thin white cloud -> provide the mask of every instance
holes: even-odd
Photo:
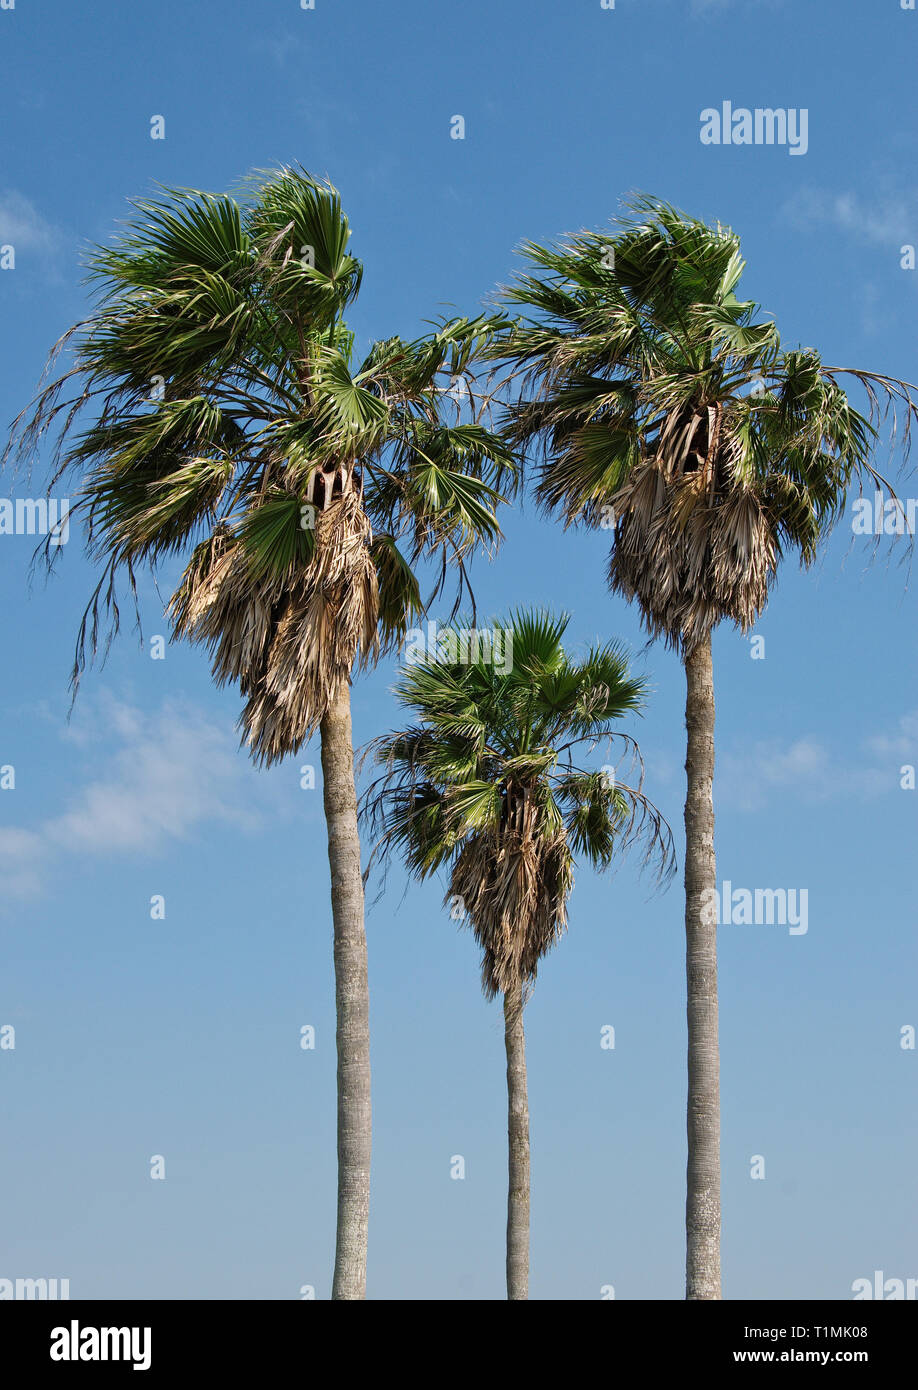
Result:
[[[918,195],[892,194],[866,199],[851,191],[833,192],[823,189],[803,189],[784,205],[784,216],[797,227],[830,227],[846,232],[862,242],[884,245],[896,248],[914,239],[918,225]]]
[[[0,830],[0,877],[8,896],[24,897],[34,895],[60,855],[153,854],[172,842],[187,840],[198,826],[220,821],[250,830],[259,823],[251,804],[258,774],[244,756],[240,756],[232,732],[212,722],[197,709],[169,700],[153,715],[110,698],[102,702],[82,726],[78,746],[94,745],[91,756],[97,764],[96,748],[105,747],[103,769],[62,810],[33,829],[10,827]]]
[[[266,54],[277,67],[285,68],[292,57],[305,57],[308,52],[308,48],[304,38],[287,31],[279,35],[274,37],[264,36],[258,39],[255,44],[256,51],[260,51]]]
[[[41,887],[41,868],[43,841],[39,834],[14,827],[0,828],[0,879],[3,885],[4,897],[9,900],[31,897],[38,893]]]
[[[0,191],[0,243],[13,245],[17,251],[25,250],[43,253],[52,253],[57,249],[60,239],[59,233],[41,214],[32,202],[22,194],[14,190]]]
[[[884,760],[900,758],[904,761],[913,760],[918,752],[918,710],[901,718],[895,731],[890,735],[881,734],[870,737],[866,742],[867,748],[877,757]]]
[[[918,711],[903,716],[891,732],[873,735],[863,740],[858,750],[834,753],[815,738],[802,737],[789,744],[760,741],[739,752],[731,750],[719,757],[715,789],[717,803],[748,811],[758,810],[772,802],[777,794],[791,794],[794,799],[812,803],[844,797],[877,797],[900,789],[900,770],[903,765],[918,766]]]

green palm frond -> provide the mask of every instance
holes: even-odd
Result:
[[[253,578],[257,580],[267,578],[282,582],[291,580],[308,568],[315,550],[315,533],[310,525],[305,524],[304,509],[298,497],[287,492],[276,489],[267,491],[257,506],[246,512],[239,528],[239,535]]]
[[[366,791],[361,812],[378,841],[372,862],[400,854],[410,874],[424,879],[440,867],[449,871],[448,898],[460,898],[482,951],[482,980],[488,996],[533,982],[541,958],[564,930],[576,856],[604,869],[628,846],[640,841],[664,878],[673,870],[672,837],[665,822],[640,789],[574,765],[573,750],[593,750],[599,740],[618,741],[635,764],[637,746],[619,729],[620,718],[643,707],[645,682],[631,674],[624,650],[614,642],[590,649],[581,663],[569,659],[562,644],[570,618],[525,608],[494,624],[507,634],[508,670],[487,659],[446,660],[430,650],[405,666],[394,692],[416,723],[372,742],[367,751],[384,770]],[[457,636],[462,627],[440,630]]]
[[[503,361],[510,398],[502,425],[513,445],[535,455],[537,501],[566,520],[609,529],[613,544],[608,576],[612,589],[638,601],[647,630],[688,653],[724,617],[746,631],[764,607],[780,555],[794,550],[807,565],[844,511],[850,488],[869,484],[895,494],[870,461],[881,423],[888,422],[907,459],[912,425],[918,417],[918,389],[903,381],[856,370],[826,367],[812,348],[784,350],[776,327],[753,302],[736,295],[744,267],[737,235],[728,227],[707,225],[652,197],[632,198],[612,232],[582,232],[555,246],[523,245],[524,271],[502,296],[520,317],[484,350],[490,359]],[[856,410],[839,383],[846,375],[865,392],[867,412]]]
[[[129,221],[110,246],[93,248],[86,268],[96,296],[94,311],[57,345],[73,357],[16,422],[7,454],[31,459],[56,431],[52,487],[67,475],[76,478],[75,520],[85,521],[90,553],[104,571],[80,630],[73,676],[74,690],[107,614],[113,636],[121,619],[116,584],[124,577],[132,594],[136,567],[184,552],[189,563],[170,606],[177,632],[210,649],[217,679],[236,681],[246,698],[244,725],[256,755],[269,761],[299,748],[356,664],[399,642],[424,607],[415,565],[431,554],[439,570],[435,593],[441,593],[455,564],[460,597],[467,585],[465,560],[478,545],[492,550],[501,537],[496,508],[517,481],[514,448],[484,424],[486,405],[475,380],[476,360],[508,325],[503,317],[449,318],[412,343],[393,337],[372,345],[361,367],[354,367],[354,334],[343,317],[361,287],[362,267],[350,249],[351,230],[337,190],[299,168],[285,167],[251,177],[241,199],[174,187],[132,204]],[[451,382],[461,377],[468,404],[450,400]]]
[[[378,579],[379,595],[378,614],[382,644],[388,648],[401,642],[411,624],[422,616],[424,609],[417,577],[390,534],[376,535],[370,545],[371,555]]]

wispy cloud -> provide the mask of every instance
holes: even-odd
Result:
[[[190,706],[168,700],[156,714],[148,714],[111,698],[97,707],[89,723],[81,725],[75,742],[97,766],[99,747],[105,748],[102,771],[90,780],[63,809],[34,828],[10,827],[0,829],[0,876],[7,896],[26,897],[38,892],[59,858],[67,855],[152,854],[175,842],[187,840],[195,830],[209,822],[225,822],[247,830],[256,827],[259,819],[252,807],[254,786],[258,775],[247,759],[239,756],[233,734]]]
[[[870,199],[862,197],[852,191],[832,192],[822,189],[803,189],[784,205],[783,213],[794,226],[815,228],[829,226],[847,233],[862,242],[884,245],[896,248],[914,238],[918,227],[918,194],[893,193]]]
[[[16,249],[51,254],[57,250],[61,240],[60,233],[42,215],[31,200],[15,190],[0,191],[0,242],[13,245]]]
[[[255,50],[266,54],[277,67],[285,68],[291,59],[296,57],[304,58],[308,52],[308,46],[304,38],[288,30],[276,36],[261,36],[255,43]]]
[[[797,230],[840,233],[856,245],[881,247],[887,254],[885,258],[888,269],[897,268],[902,247],[915,244],[918,239],[918,192],[903,192],[888,187],[886,191],[871,197],[859,195],[852,191],[832,191],[814,188],[801,190],[784,204],[781,212],[784,220]],[[861,275],[852,287],[851,302],[862,331],[867,337],[878,337],[888,332],[891,310],[888,296],[875,281]],[[909,275],[906,281],[914,286],[915,278]],[[874,265],[877,258],[870,256],[869,262]]]
[[[44,843],[40,834],[15,827],[1,827],[0,832],[0,878],[3,884],[4,898],[8,901],[30,897],[38,893],[41,887],[41,868]]]
[[[816,738],[802,737],[789,744],[773,741],[760,741],[740,751],[728,750],[718,761],[716,789],[717,803],[748,811],[762,809],[778,795],[791,794],[794,799],[814,803],[852,796],[872,798],[898,790],[901,766],[918,764],[918,710],[902,717],[892,731],[864,738],[858,750],[833,752]]]
[[[918,753],[918,710],[905,716],[900,720],[896,729],[892,734],[879,734],[871,736],[866,742],[866,746],[876,757],[884,761],[899,759],[906,761],[912,761]]]

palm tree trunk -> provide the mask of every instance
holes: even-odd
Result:
[[[715,709],[710,634],[686,659],[687,793],[685,807],[686,852],[685,858],[688,1066],[687,1136],[688,1142],[686,1222],[686,1298],[690,1300],[716,1300],[721,1298],[720,1244],[721,1220],[720,1185],[720,1124],[717,968],[717,914],[712,907],[716,893],[713,798]]]
[[[371,1116],[367,950],[364,926],[364,899],[355,784],[349,685],[345,680],[320,725],[324,799],[331,879],[337,1021],[337,1127],[338,1187],[336,1252],[332,1299],[355,1300],[365,1299],[371,1146]]]
[[[505,1043],[507,1063],[509,1175],[506,1270],[508,1300],[529,1300],[530,1154],[528,1097],[522,991],[520,985],[504,994]]]

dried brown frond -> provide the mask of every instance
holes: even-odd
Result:
[[[570,853],[563,827],[551,836],[537,825],[538,807],[521,796],[499,831],[483,831],[468,838],[453,866],[447,899],[460,897],[482,953],[482,988],[488,999],[521,987],[525,993],[535,980],[539,961],[560,938],[567,925],[566,902],[573,884]]]
[[[724,428],[724,410],[718,405],[699,410],[672,409],[662,422],[654,454],[632,469],[626,481],[610,499],[618,522],[607,576],[613,591],[637,600],[647,631],[689,654],[725,616],[745,632],[753,625],[765,604],[778,559],[775,530],[758,494],[734,478],[730,464],[732,441]]]
[[[299,749],[316,729],[359,656],[364,665],[378,654],[378,592],[376,571],[370,553],[372,531],[358,495],[350,491],[316,514],[314,554],[311,563],[296,575],[256,577],[240,537],[223,530],[197,552],[169,608],[177,634],[210,647],[215,679],[236,681],[247,700],[239,723],[256,759],[268,765]]]

